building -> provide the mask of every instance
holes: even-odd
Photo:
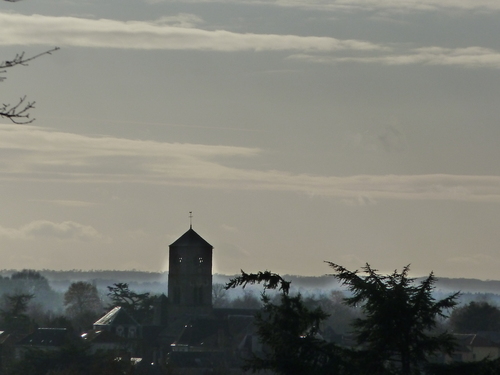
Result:
[[[168,310],[169,322],[173,322],[178,319],[188,316],[207,316],[211,314],[212,310],[212,265],[213,247],[190,227],[189,230],[173,243],[169,247],[168,301],[169,299]]]
[[[253,323],[255,310],[243,309],[214,309],[212,305],[212,268],[213,246],[195,232],[190,224],[189,229],[169,246],[168,298],[162,294],[156,301],[151,320],[137,321],[124,310],[118,306],[94,323],[94,332],[89,332],[87,341],[97,348],[103,348],[104,344],[114,348],[129,347],[129,356],[143,358],[142,362],[157,364],[161,367],[166,366],[180,367],[192,374],[204,373],[208,369],[223,368],[228,369],[232,368],[233,373],[239,373],[241,358],[247,356],[255,329]],[[113,340],[106,336],[102,332],[113,335]]]

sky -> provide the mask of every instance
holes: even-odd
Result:
[[[414,277],[434,272],[436,276],[500,280],[500,38],[500,3],[496,0],[27,0],[16,2],[0,1],[0,60],[7,60],[24,51],[28,57],[58,46],[60,50],[4,72],[0,87],[1,103],[15,103],[22,95],[37,103],[30,114],[37,120],[28,125],[16,125],[0,118],[0,269],[96,269],[160,271],[168,270],[168,246],[189,229],[191,211],[193,229],[214,246],[214,272],[226,274],[264,270],[295,275],[325,275],[331,271],[323,261],[331,261],[354,271],[367,263],[384,273],[410,265]]]

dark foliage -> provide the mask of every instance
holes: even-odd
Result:
[[[131,365],[129,361],[123,360],[116,360],[116,355],[112,352],[90,354],[89,347],[77,342],[71,342],[57,350],[49,351],[33,348],[27,350],[24,354],[22,359],[13,363],[6,371],[6,375],[28,375],[68,374],[89,375],[103,374],[110,375],[122,375],[131,373]]]
[[[458,333],[476,333],[480,331],[500,331],[500,309],[486,302],[475,302],[473,301],[464,306],[456,308],[451,312],[449,323],[452,330]]]
[[[485,360],[473,362],[457,362],[449,364],[429,364],[426,369],[426,373],[429,375],[500,375],[500,359],[492,360],[485,359]]]
[[[90,283],[81,281],[71,284],[64,296],[64,304],[66,308],[66,313],[73,322],[74,326],[80,331],[83,331],[92,327],[92,323],[96,321],[98,317],[102,315],[103,311],[102,304],[96,287]]]
[[[240,286],[244,288],[249,284],[262,284],[265,289],[277,289],[285,294],[289,293],[290,286],[290,282],[283,279],[280,275],[273,273],[269,271],[259,272],[255,274],[247,274],[241,269],[241,276],[231,279],[226,286],[226,289],[234,288]]]
[[[119,306],[126,310],[130,315],[140,323],[147,323],[152,317],[154,304],[157,299],[156,295],[151,297],[150,293],[137,293],[129,289],[128,283],[116,283],[107,287],[109,291],[108,296],[111,300],[110,308]]]
[[[345,300],[349,306],[361,306],[364,316],[355,320],[353,324],[357,337],[358,346],[366,351],[373,361],[385,364],[387,368],[392,369],[397,373],[407,375],[419,373],[419,369],[427,360],[428,356],[437,353],[446,353],[452,351],[454,347],[454,340],[451,334],[433,332],[437,324],[437,317],[444,317],[444,312],[456,305],[456,300],[458,293],[437,301],[432,297],[435,279],[432,273],[417,285],[408,277],[409,267],[404,267],[401,273],[396,271],[389,275],[381,275],[367,264],[363,269],[365,276],[359,276],[357,271],[350,271],[334,263],[327,262],[336,272],[332,275],[345,285],[352,292],[352,296]]]
[[[227,284],[226,288],[244,287],[248,284],[262,283],[265,289],[277,289],[281,291],[279,303],[275,303],[263,292],[262,297],[263,308],[256,316],[255,323],[260,340],[263,345],[263,351],[254,355],[247,362],[244,369],[254,372],[270,370],[278,374],[347,374],[346,370],[353,366],[346,366],[347,351],[340,348],[334,344],[327,342],[318,336],[320,323],[329,316],[320,308],[310,309],[305,306],[301,295],[289,296],[290,283],[279,276],[268,271],[255,274],[248,274],[242,271],[241,276],[233,279]]]
[[[28,333],[30,328],[30,319],[26,313],[27,311],[29,302],[33,299],[34,294],[18,293],[17,294],[7,295],[8,294],[3,295],[3,307],[0,311],[0,315],[2,318],[2,327],[6,332],[13,333]]]

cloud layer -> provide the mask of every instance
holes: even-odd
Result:
[[[43,45],[72,46],[102,48],[137,49],[154,50],[158,49],[177,50],[232,51],[286,51],[291,50],[308,51],[375,50],[385,49],[385,47],[364,41],[354,40],[343,40],[327,37],[263,34],[240,34],[222,30],[210,31],[199,29],[175,26],[170,26],[164,19],[154,22],[146,22],[132,21],[125,22],[108,19],[101,19],[97,20],[72,17],[56,17],[37,15],[28,16],[19,14],[0,13],[0,23],[3,31],[0,35],[0,45]],[[189,25],[184,21],[183,26]]]
[[[500,52],[491,49],[480,47],[454,48],[456,49],[437,47],[426,47],[414,49],[398,54],[392,54],[372,56],[339,57],[337,56],[314,54],[296,54],[289,57],[291,59],[317,63],[324,63],[328,64],[341,63],[353,63],[376,64],[390,66],[423,65],[438,66],[457,66],[469,68],[489,68],[500,69]]]
[[[17,229],[18,228],[10,228],[0,227],[0,237],[4,237],[12,239],[24,239],[49,238],[63,240],[89,240],[103,238],[92,226],[85,225],[71,221],[65,221],[60,223],[56,223],[45,220],[38,220],[30,223]]]
[[[428,175],[367,175],[340,177],[294,174],[283,171],[233,168],[223,164],[225,160],[236,158],[251,158],[266,156],[262,150],[251,148],[171,143],[107,137],[95,137],[43,130],[36,127],[0,126],[0,151],[4,156],[0,165],[0,180],[55,181],[67,183],[131,183],[188,186],[216,189],[249,189],[265,191],[286,191],[317,196],[333,197],[350,202],[374,202],[381,199],[416,200],[444,200],[490,202],[500,202],[500,176],[469,176],[438,174]]]
[[[292,53],[290,59],[314,63],[360,63],[392,66],[417,65],[446,66],[458,66],[470,68],[500,68],[500,52],[479,46],[471,46],[459,48],[446,48],[437,46],[403,49],[395,53],[395,46],[384,45],[361,40],[342,40],[330,37],[265,34],[237,33],[221,30],[210,31],[194,28],[196,24],[202,23],[202,20],[193,15],[183,14],[173,17],[166,17],[150,22],[130,21],[126,22],[107,19],[98,20],[72,17],[56,17],[0,13],[0,21],[3,31],[0,35],[0,45],[43,45],[72,46],[92,48],[140,49],[147,50],[190,50],[227,52],[250,51],[288,51]]]
[[[408,12],[412,11],[429,12],[453,10],[474,11],[495,11],[500,10],[500,4],[494,0],[390,0],[286,0],[275,0],[269,1],[257,0],[179,0],[179,2],[204,3],[245,3],[255,5],[271,5],[285,7],[296,7],[312,9],[339,11],[357,11],[371,12],[379,10],[397,12]],[[164,2],[167,0],[143,0],[150,4]]]

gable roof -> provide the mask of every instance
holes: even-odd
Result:
[[[200,246],[213,248],[213,246],[211,245],[191,228],[169,246]]]
[[[131,316],[121,307],[117,306],[110,311],[94,323],[94,326],[102,326],[107,325],[105,326],[126,325],[135,325],[135,326],[139,325],[137,321]]]

